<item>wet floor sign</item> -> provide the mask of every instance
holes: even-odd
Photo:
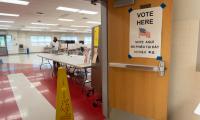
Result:
[[[58,70],[57,86],[57,90],[56,103],[56,120],[74,120],[73,112],[72,107],[71,99],[70,95],[69,88],[67,80],[66,69],[61,67]]]

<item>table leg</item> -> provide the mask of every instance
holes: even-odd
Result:
[[[44,61],[44,58],[42,58],[42,62],[40,66],[40,70],[41,70],[43,65],[47,64],[51,65],[50,66],[52,70],[52,66],[49,60],[48,59],[46,64]]]
[[[85,79],[87,79],[87,68],[84,68],[85,72]]]
[[[48,62],[52,70],[52,66],[49,60],[48,61]]]
[[[42,62],[40,66],[40,71],[43,64],[44,61],[42,57]]]
[[[61,66],[60,63],[53,61],[53,71],[55,75],[56,76],[57,76],[57,72],[59,67]]]

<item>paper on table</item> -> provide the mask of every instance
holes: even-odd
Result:
[[[92,62],[93,63],[95,64],[97,59],[98,53],[98,48],[94,48],[94,53],[93,57]]]

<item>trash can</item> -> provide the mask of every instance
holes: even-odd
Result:
[[[31,53],[30,52],[28,47],[27,50],[27,54]]]

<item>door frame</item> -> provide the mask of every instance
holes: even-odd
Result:
[[[107,33],[108,29],[107,27],[108,22],[107,19],[108,21],[107,17],[108,19],[107,2],[109,1],[105,0],[101,0],[101,23],[102,27],[101,31],[102,35],[101,33],[102,37],[101,35],[102,40],[101,40],[102,45],[100,46],[102,51],[102,100],[103,114],[106,119],[110,118],[109,117],[109,110],[108,93],[108,31]]]

